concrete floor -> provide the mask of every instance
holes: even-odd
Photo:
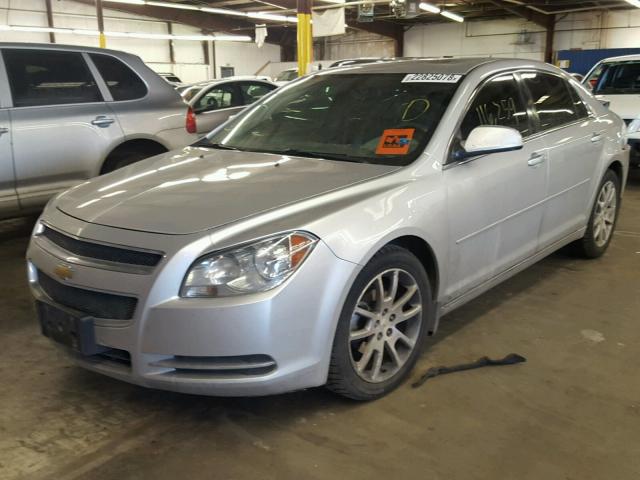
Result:
[[[0,480],[27,479],[269,479],[390,478],[401,479],[532,479],[640,479],[640,174],[630,181],[616,236],[605,258],[589,262],[558,253],[444,319],[442,329],[423,355],[413,377],[432,366],[473,360],[484,355],[499,357],[514,351],[529,358],[525,365],[471,371],[432,380],[417,390],[407,384],[382,400],[364,405],[345,401],[321,389],[268,398],[238,399],[207,398],[147,390],[93,374],[70,365],[39,333],[26,285],[23,258],[31,225],[25,220],[0,223],[0,270],[4,276],[0,297]]]

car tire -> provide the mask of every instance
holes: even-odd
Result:
[[[422,264],[410,251],[391,244],[381,249],[361,271],[356,278],[348,294],[336,328],[326,387],[338,394],[355,400],[366,401],[377,399],[396,389],[412,369],[419,356],[423,345],[432,303],[429,279]],[[378,295],[381,287],[383,294]]]
[[[109,159],[103,168],[101,174],[105,174],[120,169],[154,155],[146,152],[133,150],[123,150]]]
[[[587,258],[597,258],[603,255],[611,242],[617,221],[621,200],[620,196],[621,190],[621,182],[617,174],[612,170],[607,170],[598,188],[596,199],[589,218],[586,232],[583,238],[574,243],[575,251],[580,255]]]

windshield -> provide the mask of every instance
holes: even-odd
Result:
[[[593,94],[631,94],[640,93],[640,62],[636,61],[625,61],[627,62],[605,63],[601,64],[589,77],[588,82],[593,88]]]
[[[311,76],[288,87],[283,87],[208,136],[201,145],[205,146],[348,161],[404,166],[409,164],[421,153],[432,136],[457,87],[457,83],[434,83],[424,80],[403,82],[407,74],[324,74]],[[460,75],[455,76],[458,82]]]
[[[286,82],[294,80],[298,77],[297,70],[287,70],[282,72],[276,77],[276,81],[281,81]]]

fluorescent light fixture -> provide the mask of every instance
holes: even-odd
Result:
[[[200,11],[202,7],[195,5],[183,4],[163,2],[147,0],[145,3],[146,5],[153,6],[171,8],[185,10],[191,10]]]
[[[449,11],[441,11],[440,14],[445,17],[455,21],[458,22],[464,22],[464,17]]]
[[[626,0],[628,3],[636,7],[640,8],[640,0]]]
[[[287,22],[296,23],[298,18],[284,15],[275,14],[264,12],[249,12],[246,17],[252,18],[268,20]]]
[[[129,4],[140,5],[144,5],[146,4],[145,0],[103,0],[104,2],[117,3]]]
[[[294,16],[289,16],[266,12],[246,12],[229,9],[194,5],[161,1],[149,0],[104,0],[104,2],[139,5],[145,5],[169,8],[181,10],[200,11],[206,13],[234,16],[281,22],[297,23],[297,18]],[[346,0],[331,0],[331,3],[345,3]]]
[[[244,12],[226,9],[207,7],[201,7],[200,10],[207,13],[227,15],[246,17],[248,13]]]
[[[422,10],[432,13],[437,14],[441,12],[441,9],[438,7],[429,3],[427,3],[423,2],[419,4],[419,8]]]
[[[202,35],[184,35],[162,34],[127,32],[117,32],[110,31],[104,32],[107,37],[116,38],[131,38],[161,40],[207,41],[223,41],[246,42],[251,42],[252,38],[247,35],[230,35],[224,34]],[[0,31],[34,32],[43,33],[48,33],[71,34],[89,36],[98,36],[100,32],[96,30],[45,27],[23,26],[0,25]]]

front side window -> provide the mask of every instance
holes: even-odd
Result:
[[[242,105],[239,93],[233,84],[226,84],[225,85],[215,86],[211,88],[197,100],[194,110],[197,112],[201,112],[210,111],[233,107]]]
[[[95,65],[106,84],[112,96],[114,101],[120,101],[138,99],[147,95],[147,89],[144,83],[132,69],[116,58],[107,55],[97,54],[91,54],[90,56]]]
[[[243,104],[247,105],[253,103],[261,98],[276,88],[275,86],[269,84],[256,82],[246,82],[239,84],[240,89],[243,96]]]
[[[460,128],[459,139],[463,140],[467,138],[473,129],[479,126],[503,126],[516,129],[525,137],[531,133],[527,111],[515,79],[512,74],[508,74],[494,78],[487,82],[475,97],[472,104],[464,118]]]
[[[93,77],[81,53],[46,50],[40,51],[25,49],[4,49],[3,54],[13,99],[13,107],[23,107],[86,103],[102,101],[101,95]]]
[[[579,118],[574,101],[569,90],[569,86],[563,78],[554,75],[537,72],[522,73],[522,78],[525,85],[531,93],[534,109],[537,113],[540,125],[540,130],[543,131],[558,127],[575,121]]]
[[[636,61],[626,61],[624,62],[607,63],[603,64],[598,78],[593,83],[594,86],[593,93],[602,95],[615,94],[636,94],[640,93],[640,62]]]
[[[405,166],[412,162],[424,149],[431,138],[460,82],[461,76],[454,76],[454,83],[438,83],[426,74],[417,81],[406,81],[408,74],[372,74],[351,72],[313,75],[277,91],[208,136],[205,144],[228,148],[347,161]]]

